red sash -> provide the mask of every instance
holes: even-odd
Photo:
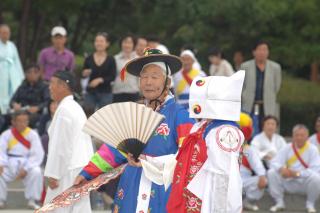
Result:
[[[188,71],[183,70],[182,73],[182,74],[184,78],[187,82],[189,85],[190,86],[191,86],[193,79],[190,78],[188,74]]]
[[[246,155],[244,153],[242,156],[242,165],[251,171],[252,171],[252,169]]]
[[[317,133],[316,135],[317,141],[320,145],[320,133]]]
[[[28,149],[32,148],[31,147],[31,143],[23,137],[20,133],[16,128],[12,128],[11,131],[11,132],[16,139],[24,146]]]
[[[297,157],[297,158],[303,166],[307,169],[309,167],[299,154],[296,148],[292,142],[292,146],[294,153]]]
[[[172,186],[172,190],[167,205],[167,209],[168,213],[187,213],[185,212],[200,213],[201,211],[201,207],[202,201],[188,190],[186,187],[203,165],[207,158],[207,150],[205,141],[203,138],[203,133],[206,127],[206,123],[196,132],[191,134],[185,138],[177,156],[177,165],[175,169],[173,179]]]

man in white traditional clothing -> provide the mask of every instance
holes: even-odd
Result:
[[[320,157],[316,147],[308,141],[308,137],[309,133],[307,127],[301,124],[298,124],[293,128],[292,143],[288,144],[281,150],[278,153],[271,163],[271,168],[268,173],[269,187],[269,191],[276,203],[275,205],[270,208],[270,212],[276,212],[285,209],[284,196],[284,192],[294,193],[298,193],[307,195],[306,206],[308,213],[314,213],[316,210],[314,205],[320,194]]]
[[[47,177],[49,186],[44,203],[50,202],[55,197],[68,188],[72,186],[75,178],[93,155],[93,150],[90,136],[81,131],[87,119],[82,107],[73,99],[72,93],[75,85],[75,80],[71,72],[65,71],[59,71],[54,74],[50,81],[50,86],[49,86],[52,99],[59,103],[58,107],[55,113],[50,126],[48,130],[49,138],[48,156],[45,171],[45,177]],[[71,207],[55,210],[55,212],[82,213],[86,213],[91,212],[91,210],[89,195]]]
[[[264,117],[262,124],[262,129],[263,131],[255,136],[251,142],[252,147],[256,149],[258,152],[259,156],[262,161],[264,161],[265,165],[269,168],[270,164],[270,161],[274,158],[278,151],[285,147],[287,143],[286,142],[284,138],[280,135],[276,133],[278,125],[278,120],[275,116],[269,115],[268,115]]]
[[[0,27],[0,114],[6,114],[9,107],[9,103],[11,98],[16,90],[24,79],[24,75],[19,56],[17,49],[14,43],[10,41],[10,30],[9,26],[5,24],[1,24]]]
[[[177,165],[174,173],[172,185],[172,190],[167,207],[169,213],[182,213],[187,212],[202,213],[225,212],[240,213],[242,210],[242,183],[239,168],[239,155],[241,146],[244,141],[244,137],[236,122],[234,122],[240,120],[241,94],[242,87],[245,75],[244,71],[239,71],[230,77],[219,76],[203,77],[199,77],[195,78],[191,85],[189,105],[191,118],[204,119],[193,126],[191,133],[184,141],[179,151],[177,158]]]
[[[43,176],[40,167],[44,157],[44,153],[40,139],[40,138],[37,132],[28,127],[29,119],[28,113],[24,111],[18,111],[13,115],[12,122],[12,128],[5,131],[0,138],[0,208],[4,208],[5,202],[7,198],[7,183],[18,179],[22,180],[25,187],[25,197],[28,201],[28,207],[34,209],[40,208],[36,201],[40,200],[43,187]]]

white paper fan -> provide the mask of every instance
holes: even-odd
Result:
[[[83,130],[90,135],[97,138],[106,143],[124,152],[133,154],[136,159],[137,159],[143,150],[146,144],[160,123],[164,120],[164,116],[141,104],[130,102],[126,102],[122,103],[116,103],[105,106],[94,113],[86,122]]]

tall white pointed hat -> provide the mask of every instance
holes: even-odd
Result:
[[[190,117],[195,118],[220,119],[221,120],[238,121],[240,120],[241,104],[241,96],[243,84],[245,76],[245,71],[242,70],[237,72],[230,77],[220,76],[198,77],[194,79],[190,88],[190,96],[189,101]]]

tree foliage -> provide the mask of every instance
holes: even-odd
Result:
[[[298,68],[312,63],[320,59],[320,0],[306,0],[302,1],[296,0],[227,0],[223,1],[217,0],[135,0],[50,0],[46,1],[40,0],[0,0],[0,22],[6,22],[12,27],[13,37],[18,45],[23,61],[34,61],[39,50],[50,43],[50,29],[57,24],[63,24],[69,31],[69,45],[71,49],[80,55],[92,48],[92,40],[95,34],[100,31],[107,31],[115,42],[124,34],[129,32],[140,35],[156,34],[162,39],[163,43],[170,47],[172,52],[178,54],[182,45],[187,44],[193,44],[198,50],[202,62],[206,62],[208,48],[212,46],[220,46],[229,58],[235,50],[241,50],[250,58],[253,43],[259,39],[268,40],[271,46],[271,58],[279,62],[288,69]],[[112,50],[118,50],[117,42],[114,43]]]

